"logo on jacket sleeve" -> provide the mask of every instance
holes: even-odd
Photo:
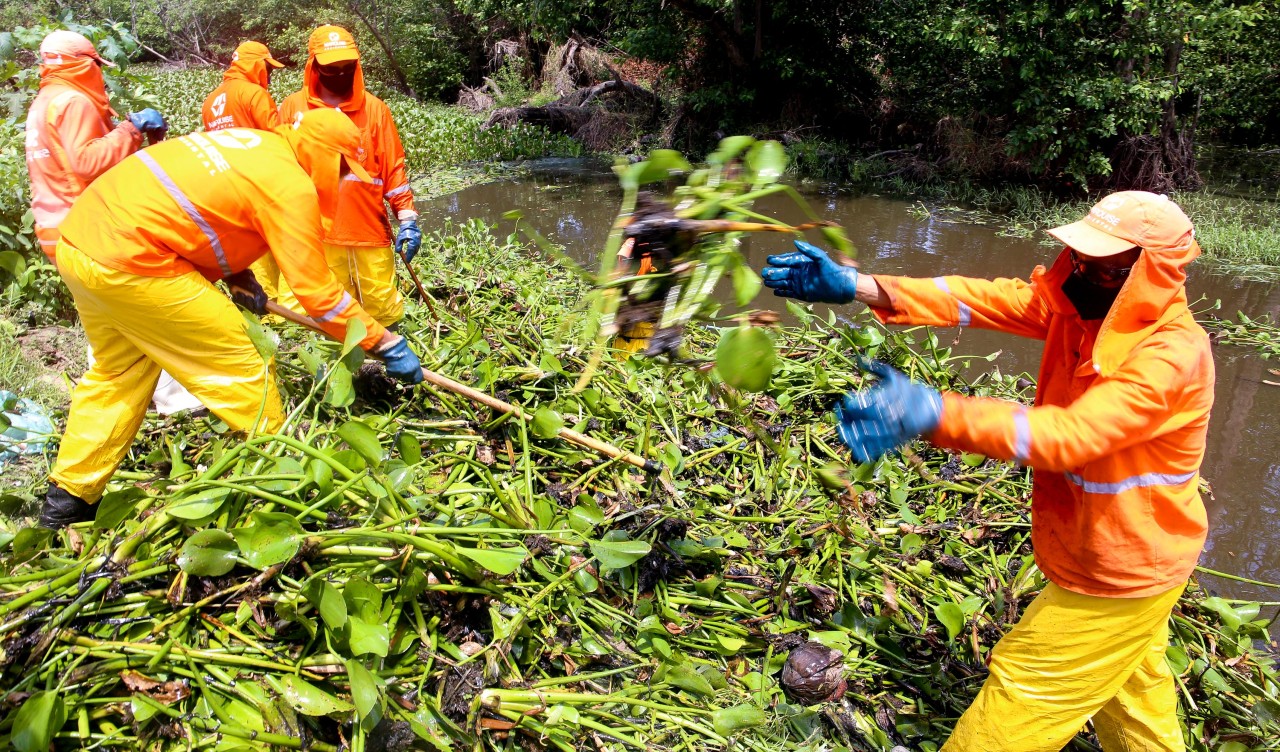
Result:
[[[227,99],[227,95],[224,91],[215,98],[211,105],[212,114],[216,117],[221,117],[225,110]]]

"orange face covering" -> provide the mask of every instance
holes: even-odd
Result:
[[[68,86],[82,93],[102,110],[107,129],[112,127],[111,118],[118,117],[117,113],[111,108],[102,71],[92,58],[70,58],[58,65],[41,64],[40,69],[40,88],[55,84]]]

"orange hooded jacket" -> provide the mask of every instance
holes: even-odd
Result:
[[[341,157],[331,142],[324,142],[312,131],[282,126],[276,132],[236,129],[192,134],[160,143],[132,156],[95,182],[81,197],[62,226],[64,240],[107,267],[143,276],[172,277],[195,270],[212,281],[240,271],[269,251],[305,310],[326,332],[342,340],[349,320],[360,319],[367,330],[361,345],[370,350],[385,331],[339,284],[328,268],[322,246],[321,201],[334,201],[339,174]],[[330,111],[316,119],[331,118],[350,133],[348,160],[355,159],[357,135],[347,120]]]
[[[336,215],[324,241],[333,245],[383,247],[391,246],[392,234],[383,204],[384,199],[401,218],[406,213],[415,215],[413,195],[406,173],[404,150],[390,110],[382,100],[366,91],[362,69],[358,61],[351,97],[337,108],[349,116],[361,132],[362,164],[374,180],[371,184],[347,180],[342,183]],[[322,27],[311,35],[308,46],[309,58],[304,70],[304,88],[288,96],[280,105],[282,120],[289,124],[300,114],[316,108],[330,108],[319,96],[320,88],[316,67],[316,54],[323,51],[326,35],[338,35],[344,40],[350,40],[350,34],[337,27]]]
[[[66,57],[59,63],[40,66],[40,90],[29,110],[25,132],[26,160],[31,183],[31,203],[37,237],[43,251],[53,262],[61,224],[75,201],[96,178],[139,148],[143,134],[126,119],[114,126],[101,70],[92,58]]]
[[[1197,488],[1213,394],[1214,368],[1208,337],[1189,311],[1184,287],[1186,266],[1200,253],[1190,232],[1169,246],[1145,247],[1104,320],[1083,322],[1060,288],[1074,268],[1065,248],[1050,269],[1036,267],[1029,282],[1015,279],[981,280],[952,276],[924,279],[874,276],[891,300],[891,309],[871,309],[884,323],[980,327],[1045,340],[1034,406],[944,392],[942,421],[930,439],[936,444],[1017,462],[1035,468],[1032,496],[1032,539],[1037,565],[1053,583],[1074,592],[1103,597],[1146,597],[1184,584],[1194,568],[1207,536],[1207,515]]]
[[[284,66],[272,58],[266,46],[256,42],[245,42],[238,47],[220,85],[205,100],[202,107],[203,126],[206,132],[238,127],[269,130],[281,124],[279,111],[267,88],[269,83],[269,66],[277,68]]]

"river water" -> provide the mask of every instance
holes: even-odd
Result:
[[[1280,583],[1280,388],[1262,382],[1278,380],[1266,371],[1279,365],[1243,348],[1215,344],[1217,383],[1207,454],[1201,473],[1213,490],[1207,501],[1211,532],[1200,564],[1208,568],[1263,582]],[[811,206],[822,217],[840,222],[858,248],[861,267],[869,272],[918,276],[957,274],[979,277],[1026,277],[1037,263],[1050,264],[1058,249],[1037,239],[1002,238],[994,228],[937,219],[918,203],[866,195],[850,195],[828,187],[805,191]],[[514,226],[501,215],[512,208],[521,210],[527,222],[591,268],[596,268],[595,255],[603,248],[622,195],[612,175],[576,161],[539,162],[528,177],[471,187],[458,193],[420,203],[421,225],[428,232],[450,219],[456,223],[479,217],[507,232]],[[1280,320],[1280,286],[1214,273],[1211,266],[1196,262],[1189,271],[1188,297],[1222,301],[1221,316],[1234,316],[1236,311]],[[1041,342],[972,329],[965,330],[953,352],[980,355],[1001,352],[994,362],[1004,373],[1037,373]],[[1280,590],[1204,575],[1200,581],[1216,595],[1252,600],[1280,601]],[[789,241],[775,236],[751,238],[744,249],[749,262],[758,270],[766,254],[788,251]],[[757,203],[758,211],[793,222],[804,221],[787,199]],[[783,304],[765,291],[752,305],[784,310]]]

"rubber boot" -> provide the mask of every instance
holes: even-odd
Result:
[[[57,530],[74,523],[94,519],[96,515],[96,507],[80,498],[75,496],[51,483],[38,521],[39,526]]]

